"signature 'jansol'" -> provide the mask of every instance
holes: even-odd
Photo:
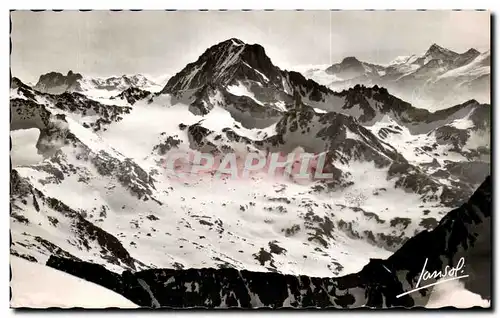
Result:
[[[406,292],[398,295],[397,298],[425,288],[429,287],[449,281],[464,278],[470,275],[460,275],[464,273],[465,259],[463,256],[459,260],[456,266],[454,267],[448,265],[441,271],[436,271],[430,272],[426,270],[428,260],[426,257],[422,271],[420,275],[415,289]],[[420,287],[420,284],[431,279],[436,279],[439,281]]]

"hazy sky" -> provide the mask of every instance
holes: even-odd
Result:
[[[258,43],[263,45],[273,62],[281,68],[290,68],[306,64],[329,64],[337,62],[346,56],[355,56],[362,60],[378,63],[387,63],[397,56],[423,53],[433,42],[461,53],[473,46],[482,52],[490,48],[490,13],[477,11],[271,11],[236,11],[218,12],[183,11],[171,12],[162,11],[122,12],[99,11],[81,12],[76,11],[48,12],[15,11],[11,13],[12,21],[12,47],[11,63],[13,75],[25,81],[36,82],[40,74],[52,71],[66,72],[70,69],[87,75],[104,76],[138,73],[154,76],[172,75],[179,71],[188,63],[195,61],[209,46],[232,37],[238,38],[247,43]]]

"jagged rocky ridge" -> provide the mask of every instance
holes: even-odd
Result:
[[[271,108],[279,118],[273,135],[260,140],[252,140],[239,134],[230,128],[224,129],[220,135],[203,127],[203,123],[191,125],[185,129],[192,149],[208,152],[232,152],[231,143],[244,143],[249,151],[291,151],[298,146],[314,153],[327,151],[330,158],[337,162],[328,168],[334,172],[335,179],[325,183],[317,184],[311,187],[311,193],[348,188],[353,182],[349,177],[351,172],[336,165],[345,165],[352,161],[363,161],[374,162],[375,167],[387,168],[388,178],[396,181],[396,186],[420,195],[423,201],[437,201],[448,206],[456,206],[470,193],[484,175],[489,174],[489,163],[474,162],[468,166],[460,163],[446,163],[445,167],[452,167],[453,175],[461,178],[464,170],[474,171],[475,179],[453,181],[449,184],[442,184],[440,180],[447,171],[442,169],[429,176],[424,168],[407,161],[402,154],[389,143],[382,140],[391,135],[396,135],[403,128],[427,132],[446,125],[468,112],[474,114],[473,129],[489,129],[489,110],[489,106],[472,102],[433,114],[413,107],[389,94],[384,88],[358,86],[337,94],[343,104],[338,113],[332,112],[325,114],[306,104],[311,101],[298,90],[294,90],[296,100],[285,113]],[[356,239],[363,239],[393,251],[413,234],[411,227],[432,227],[438,221],[430,216],[417,225],[408,226],[412,221],[407,218],[395,218],[387,221],[376,213],[354,206],[338,203],[334,208],[362,214],[366,218],[392,230],[393,234],[381,233],[363,228],[351,221],[333,219],[332,215],[319,216],[309,212],[303,215],[304,228],[312,231],[308,234],[310,241],[318,242],[324,247],[328,247],[335,241],[332,231],[334,226]],[[18,95],[36,102],[42,97],[54,103],[57,109],[86,116],[86,105],[97,105],[96,113],[105,115],[99,122],[111,123],[119,121],[123,117],[114,115],[108,120],[110,110],[117,109],[128,115],[131,107],[125,107],[102,105],[77,93],[65,93],[61,95],[40,94],[15,79],[13,86]],[[132,182],[132,193],[140,199],[156,199],[154,182],[151,174],[132,167],[133,161],[124,158],[116,160],[110,150],[92,151],[99,174],[112,175],[108,171],[119,167],[118,183],[131,179],[120,175],[130,173],[138,182]],[[160,94],[150,97],[149,92],[132,88],[121,93],[118,98],[125,99],[131,104],[143,99],[150,103]],[[376,130],[362,126],[376,121],[386,114],[396,119],[396,124]],[[264,266],[269,260],[270,269],[276,270],[271,253],[265,251],[256,253],[258,261]],[[163,156],[167,150],[180,145],[172,136],[167,136],[166,144],[156,147]],[[46,164],[35,169],[60,173],[61,168]],[[301,208],[312,209],[311,202],[300,202]],[[286,233],[293,233],[298,225],[294,224],[291,228],[281,229]],[[84,168],[81,180],[89,180],[89,172]],[[243,109],[253,107],[243,99],[241,106]],[[13,99],[13,106],[22,105],[26,102]],[[92,123],[88,124],[83,119],[83,127],[93,127]],[[219,105],[224,106],[227,102],[222,98]],[[53,175],[45,180],[59,180]],[[88,157],[77,153],[77,159]],[[314,142],[311,142],[309,135],[315,135]],[[477,173],[477,166],[482,166],[481,173]],[[42,135],[48,130],[42,127]],[[281,206],[285,212],[289,207]],[[207,141],[207,136],[214,139]],[[66,163],[63,167],[73,165]]]
[[[306,308],[336,307],[341,308],[373,307],[371,308],[424,306],[429,298],[431,288],[423,289],[398,298],[397,296],[415,288],[426,260],[426,268],[429,272],[444,271],[446,266],[455,266],[461,257],[465,257],[466,263],[465,272],[471,276],[464,280],[467,288],[487,299],[491,299],[491,245],[492,181],[489,175],[469,200],[460,207],[449,212],[432,231],[423,231],[411,239],[386,260],[373,259],[358,273],[336,278],[326,278],[285,275],[274,273],[262,273],[231,269],[189,269],[185,270],[157,269],[136,272],[126,271],[120,275],[107,271],[101,266],[70,259],[53,256],[47,261],[47,265],[109,288],[121,294],[142,307],[197,308],[239,307],[244,308],[266,307],[277,308],[285,307]],[[425,286],[435,281],[425,281]]]
[[[49,130],[48,126],[53,126],[65,121],[67,113],[78,115],[82,118],[82,125],[86,128],[90,128],[95,132],[102,130],[106,130],[106,127],[113,122],[118,122],[122,120],[124,115],[130,114],[131,107],[127,106],[105,105],[82,94],[74,92],[65,92],[58,95],[39,92],[24,84],[17,78],[12,78],[11,89],[14,93],[10,100],[13,117],[11,121],[11,130],[21,129],[36,128],[40,129],[41,134],[39,139],[43,139]],[[60,131],[63,136],[66,129],[61,128]]]
[[[433,43],[423,55],[414,55],[406,57],[399,57],[388,65],[384,66],[360,61],[354,57],[347,57],[339,63],[331,65],[323,71],[328,75],[324,76],[319,71],[308,70],[305,74],[334,90],[342,90],[358,84],[371,85],[379,85],[387,88],[393,93],[414,104],[436,109],[445,107],[451,103],[460,103],[472,99],[477,99],[484,103],[490,103],[490,50],[482,53],[472,48],[460,54]]]
[[[21,198],[20,203],[25,205],[32,204],[38,213],[42,209],[49,209],[55,212],[53,216],[48,217],[52,226],[57,227],[60,222],[65,218],[71,226],[67,236],[72,245],[77,245],[87,250],[90,254],[95,253],[100,253],[102,258],[106,259],[111,264],[128,268],[135,269],[137,261],[133,259],[122,245],[119,240],[91,222],[87,221],[80,212],[72,209],[57,199],[45,196],[42,192],[36,189],[20,177],[17,171],[13,170],[11,173],[11,195]],[[41,237],[31,235],[25,232],[25,236],[32,238],[35,242],[39,243],[38,249],[41,250],[45,249],[50,255],[58,255],[70,258],[78,261],[80,259]],[[11,205],[11,216],[21,223],[30,223],[29,219],[23,216],[21,208],[15,203]],[[17,256],[28,258],[28,260],[37,261],[28,256],[20,255],[15,249],[10,252]],[[12,245],[16,246],[27,247],[26,244],[18,241]]]

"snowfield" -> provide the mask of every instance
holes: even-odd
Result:
[[[476,306],[485,308],[489,308],[491,305],[490,301],[481,298],[481,296],[473,293],[464,288],[463,283],[457,280],[454,280],[442,283],[435,286],[432,293],[426,308],[430,308],[432,309],[450,306],[458,308],[468,308]]]
[[[46,308],[50,307],[71,308],[77,307],[90,308],[94,309],[115,307],[122,308],[138,308],[138,306],[122,296],[110,290],[103,287],[68,274],[40,264],[34,263],[18,257],[11,256],[10,261],[12,272],[12,279],[10,283],[12,290],[12,298],[10,302],[11,308]]]
[[[39,129],[33,128],[29,129],[12,131],[10,135],[12,139],[12,149],[10,153],[13,167],[27,165],[35,164],[43,160],[43,157],[37,153],[36,144],[38,140],[40,133]]]

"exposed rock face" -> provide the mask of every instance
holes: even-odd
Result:
[[[234,78],[245,78],[249,80],[260,81],[265,80],[265,74],[272,77],[267,79],[274,82],[279,80],[280,73],[279,69],[275,67],[265,53],[264,48],[258,44],[248,45],[237,39],[230,39],[213,46],[205,51],[196,62],[187,65],[182,71],[178,73],[169,80],[162,91],[164,93],[174,93],[184,90],[196,90],[206,85],[219,86],[225,86],[231,83]]]
[[[125,90],[129,88],[147,89],[157,85],[140,73],[135,75],[124,75],[117,77],[113,76],[108,78],[92,78],[88,80],[91,86],[96,89],[112,91],[117,90]]]
[[[398,296],[416,287],[425,263],[427,272],[444,271],[446,266],[455,266],[461,257],[465,257],[467,266],[465,270],[470,276],[465,281],[467,288],[485,298],[491,299],[491,248],[490,244],[491,230],[491,177],[487,177],[468,202],[447,214],[432,231],[423,231],[408,241],[387,260],[373,259],[358,273],[336,278],[323,278],[242,271],[231,269],[189,269],[185,270],[155,269],[133,273],[126,271],[120,276],[96,265],[53,256],[48,260],[47,265],[110,288],[126,297],[140,306],[180,308],[197,307],[240,307],[244,308],[267,307],[275,308],[288,307],[302,308],[321,307],[353,308],[366,306],[375,308],[390,307],[409,307],[425,305],[429,297],[431,288],[421,290],[399,297]],[[423,286],[430,284],[431,280],[426,280]]]
[[[42,192],[34,188],[27,180],[20,177],[16,170],[11,171],[11,178],[10,182],[11,188],[11,214],[22,213],[22,209],[17,204],[24,200],[28,205],[28,199],[34,206],[37,211],[45,214],[48,209],[54,212],[53,216],[48,216],[52,223],[56,224],[63,221],[70,225],[69,231],[72,236],[67,238],[71,240],[76,244],[79,245],[81,249],[94,250],[102,255],[109,263],[130,268],[135,269],[135,261],[129,254],[117,238],[91,223],[83,218],[81,214],[57,199],[45,196]],[[51,255],[58,255],[72,259],[79,259],[52,243],[40,237],[34,237],[34,240],[40,245],[41,249],[46,250]],[[25,236],[30,236],[26,232]]]
[[[491,299],[491,242],[492,192],[492,179],[490,175],[474,193],[470,199],[460,207],[449,212],[431,232],[425,231],[420,233],[406,243],[387,260],[389,262],[407,270],[407,277],[417,277],[422,270],[423,260],[428,259],[426,269],[430,272],[437,271],[443,271],[446,266],[455,266],[461,257],[465,257],[466,268],[463,274],[471,275],[464,279],[466,288],[486,299]]]
[[[383,115],[389,115],[393,117],[401,124],[409,128],[411,132],[416,134],[428,132],[443,125],[453,122],[453,120],[465,117],[469,114],[469,119],[473,121],[472,127],[476,129],[484,129],[490,126],[490,120],[491,106],[487,104],[481,104],[474,100],[467,101],[458,105],[434,112],[431,112],[425,109],[417,108],[406,102],[390,94],[387,89],[378,86],[368,87],[361,85],[354,86],[337,94],[345,99],[345,103],[337,112],[346,113],[355,117],[361,122],[366,124],[370,124],[376,120],[380,120]],[[356,112],[352,111],[354,107],[358,108],[362,111]]]
[[[186,101],[192,106],[192,111],[197,114],[206,114],[215,106],[221,106],[226,108],[247,127],[264,127],[269,121],[261,122],[260,118],[267,117],[276,120],[279,113],[293,106],[292,96],[296,90],[300,95],[314,102],[325,102],[327,97],[335,95],[332,91],[310,80],[305,79],[300,73],[284,71],[274,65],[266,54],[264,48],[257,44],[246,44],[238,39],[229,39],[211,47],[202,54],[197,61],[189,64],[182,70],[170,79],[161,92],[172,94],[181,100]],[[248,123],[244,121],[258,121]]]
[[[343,79],[350,79],[358,77],[367,75],[372,76],[378,76],[384,71],[384,67],[378,65],[362,62],[352,56],[343,59],[341,63],[332,65],[325,70],[327,73],[336,75]]]
[[[456,67],[460,67],[465,65],[471,62],[482,53],[473,48],[471,48],[465,52],[456,56],[454,60],[454,64]]]
[[[452,61],[456,59],[456,58],[460,56],[460,54],[444,48],[434,43],[429,48],[425,54],[414,62],[416,64],[424,65],[431,61],[435,60],[436,61]]]
[[[16,167],[12,174],[11,206],[12,254],[34,261],[51,265],[114,289],[143,306],[275,307],[290,306],[378,307],[425,305],[429,292],[418,293],[400,298],[394,296],[416,287],[417,264],[422,268],[425,256],[447,258],[450,247],[441,240],[460,236],[459,223],[473,236],[480,234],[475,242],[468,241],[466,257],[484,260],[470,265],[479,282],[483,281],[491,254],[488,249],[481,249],[484,230],[467,223],[468,203],[451,220],[439,222],[447,210],[461,206],[490,172],[491,107],[473,100],[434,113],[414,107],[382,87],[358,85],[338,93],[299,74],[274,67],[261,45],[249,45],[233,38],[208,49],[196,62],[190,64],[170,80],[161,94],[134,86],[136,82],[118,77],[102,82],[77,81],[86,85],[82,92],[66,91],[58,95],[38,92],[14,77],[11,84],[11,129],[39,128],[40,134],[36,147],[46,160]],[[263,174],[238,182],[214,178],[211,173],[177,183],[175,172],[165,164],[170,154],[199,152],[219,155],[256,153],[267,157],[270,153],[326,155],[324,172],[333,174],[328,180],[307,179],[304,185],[288,175],[276,181]],[[379,68],[350,57],[341,63],[348,74],[371,68],[376,74]],[[434,59],[421,66],[422,74],[447,64]],[[112,91],[112,98],[91,96],[88,87]],[[444,56],[450,54],[435,47],[428,56]],[[371,257],[386,258],[394,251],[392,258],[372,261],[361,270]],[[421,248],[440,242],[428,253]],[[424,229],[431,231],[419,234],[417,243],[411,238]],[[432,260],[434,269],[443,264]],[[411,248],[400,249],[407,241]],[[415,255],[412,243],[420,248]]]
[[[388,167],[388,179],[395,180],[395,186],[420,195],[424,202],[431,201],[439,201],[447,207],[454,207],[463,203],[463,198],[471,194],[480,182],[457,172],[458,167],[454,171],[454,175],[457,180],[447,184],[442,184],[439,180],[446,176],[436,174],[430,175],[419,167],[408,162],[405,158],[396,148],[377,137],[359,121],[350,116],[335,112],[323,113],[318,113],[311,107],[298,102],[294,108],[284,114],[276,124],[276,135],[256,141],[240,135],[229,129],[223,130],[223,134],[219,134],[206,128],[200,123],[189,126],[186,130],[188,134],[191,148],[202,152],[219,153],[225,153],[234,149],[228,143],[234,142],[243,144],[249,151],[274,152],[280,151],[289,153],[299,146],[309,153],[327,153],[329,159],[341,164],[357,161],[366,162],[373,162],[377,168]],[[393,109],[387,108],[387,112],[394,113],[399,112],[399,118],[410,127],[414,124],[422,123],[419,116],[410,105],[401,101],[403,104],[396,104]],[[449,126],[438,126],[440,121],[449,121],[449,114],[442,112],[422,124],[429,126],[422,128],[434,131],[437,135],[439,141],[440,131],[446,128],[455,129]],[[474,167],[481,167],[476,176],[482,180],[489,172],[489,163],[481,161],[468,163]],[[340,171],[334,164],[333,169],[338,171],[336,183],[347,185],[348,171]],[[372,91],[362,87],[358,87],[352,90]],[[459,130],[464,132],[465,138],[469,139],[467,130]],[[457,163],[450,163],[450,167],[460,165]],[[490,117],[479,116],[488,121]],[[441,127],[436,130],[431,129],[436,126]],[[453,134],[454,139],[461,135]],[[459,150],[464,145],[462,141]],[[384,108],[378,108],[379,112]],[[431,113],[427,114],[432,117]]]

